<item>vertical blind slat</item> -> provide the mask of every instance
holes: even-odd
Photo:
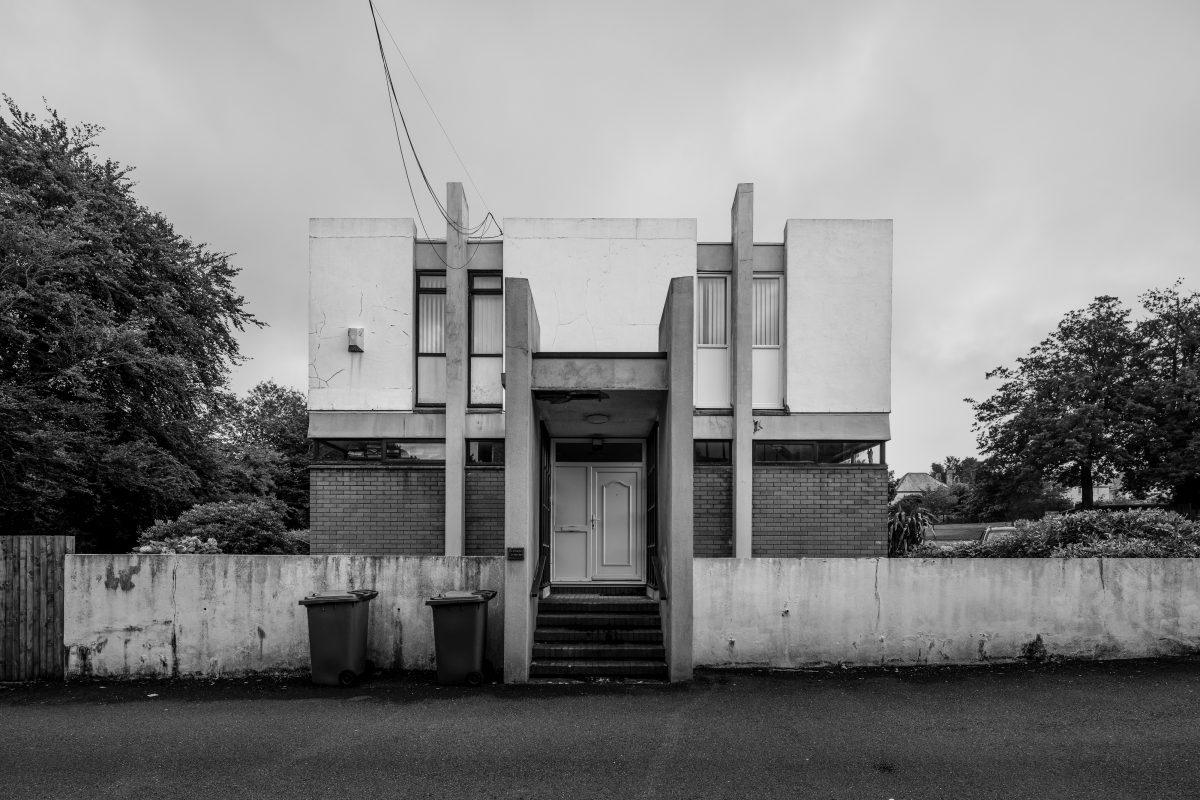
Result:
[[[477,295],[472,297],[472,333],[471,352],[476,355],[501,354],[503,341],[503,297],[499,295]]]
[[[775,278],[755,278],[753,282],[753,323],[754,333],[753,342],[754,346],[780,346],[780,281]]]
[[[704,345],[727,346],[726,293],[726,280],[721,277],[704,277],[699,280],[700,300],[699,304],[700,316],[699,344]]]
[[[420,294],[419,299],[419,351],[425,353],[444,353],[444,318],[445,294]]]

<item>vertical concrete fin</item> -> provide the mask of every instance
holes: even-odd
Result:
[[[465,194],[461,183],[447,183],[447,209],[446,258],[447,264],[445,318],[446,378],[445,556],[462,556],[465,551],[465,431],[468,386],[468,311],[467,236],[468,220]]]
[[[671,280],[659,329],[659,348],[668,354],[668,391],[660,421],[658,478],[659,482],[659,550],[669,595],[666,601],[664,635],[670,681],[686,681],[692,678],[693,600],[693,493],[692,489],[694,330],[694,278],[678,277]]]
[[[540,332],[528,279],[504,278],[505,332],[505,533],[505,548],[522,548],[524,558],[505,561],[504,650],[504,679],[508,684],[528,681],[537,603],[530,596],[533,572],[537,565],[539,537],[538,527],[539,481],[538,419],[532,396],[532,354],[539,349]]]
[[[738,184],[731,211],[731,237],[733,253],[733,271],[731,283],[732,334],[731,369],[731,392],[734,410],[733,429],[734,503],[734,555],[738,558],[748,558],[752,556],[753,420],[752,393],[753,279],[753,183]]]

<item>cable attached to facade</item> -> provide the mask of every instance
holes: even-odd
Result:
[[[484,206],[487,208],[486,201],[433,108],[390,30],[375,8],[373,0],[368,0],[387,87],[389,110],[392,117],[394,133],[400,153],[406,181],[418,220],[427,239],[429,235],[420,211],[407,162],[404,145],[406,139],[421,178],[440,215],[452,229],[468,238],[484,238],[489,226],[494,224],[500,236],[504,233],[499,223],[489,209],[482,222],[473,228],[466,227],[451,218],[448,211],[440,200],[427,175],[416,149],[394,85],[379,25],[383,26],[427,104],[451,148]],[[434,249],[435,255],[449,268],[445,260]],[[401,127],[405,133],[402,140],[400,133]],[[474,258],[473,252],[466,263]]]

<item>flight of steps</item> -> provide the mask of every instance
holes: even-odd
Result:
[[[643,587],[554,587],[549,597],[539,600],[536,632],[530,678],[575,678],[614,677],[666,680],[667,676],[659,603],[647,597]]]

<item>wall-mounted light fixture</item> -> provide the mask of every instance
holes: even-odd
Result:
[[[363,327],[348,327],[348,351],[358,353],[364,352],[365,336],[365,332]]]

